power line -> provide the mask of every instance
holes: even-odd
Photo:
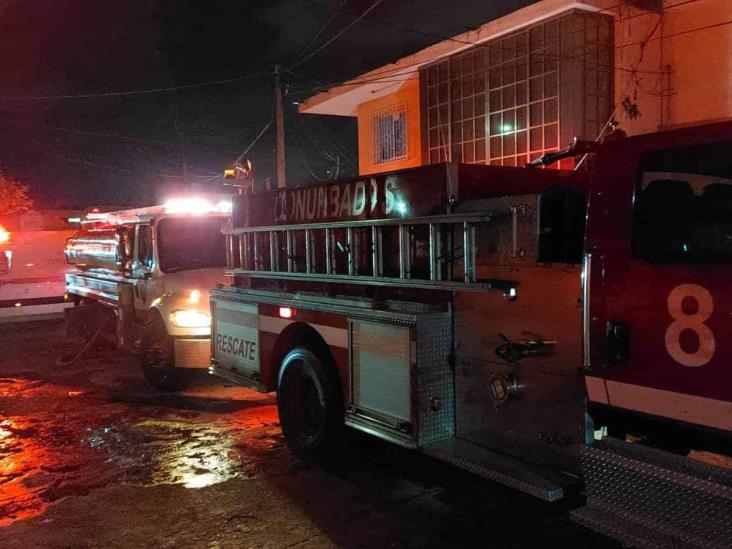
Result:
[[[403,64],[397,67],[385,69],[363,77],[326,84],[319,88],[312,88],[308,91],[321,91],[325,89],[374,83],[381,83],[398,82],[408,80],[384,80],[384,78],[391,78],[404,75],[411,75],[415,71],[406,69],[422,66],[437,61],[437,59]],[[364,22],[389,26],[405,32],[411,32],[440,39],[444,41],[450,41],[469,46],[485,48],[490,47],[490,38],[485,41],[477,42],[446,36],[396,24],[388,21],[371,19],[366,19]],[[655,70],[645,70],[616,66],[613,70],[636,74],[661,74],[665,71]],[[701,0],[683,0],[677,3],[667,6],[663,9],[667,10],[700,1]],[[548,55],[554,58],[564,60],[580,60],[582,53],[570,56]],[[650,14],[645,12],[623,18],[622,21]],[[614,46],[614,49],[641,44],[642,40],[631,44]],[[622,4],[615,4],[597,12],[609,11],[620,6]],[[346,13],[343,16],[360,20],[359,16]],[[728,23],[722,23],[698,29],[703,30],[716,26],[720,26]],[[683,31],[669,36],[688,33],[694,31]],[[308,78],[301,75],[294,75],[303,78]]]
[[[732,20],[728,20],[712,24],[701,27],[689,29],[686,30],[668,34],[664,34],[649,40],[649,42],[693,33],[720,27],[732,24]],[[639,42],[633,42],[616,46],[619,49],[643,44],[643,40]]]
[[[320,80],[310,77],[297,73],[296,73],[289,69],[284,68],[283,71],[295,77],[322,85],[327,85],[326,83]]]
[[[50,126],[43,124],[35,124],[13,120],[4,120],[3,123],[12,125],[45,129],[52,131],[97,137],[107,138],[115,140],[128,142],[179,148],[181,143],[158,140],[153,140],[122,135],[71,128],[56,126]],[[196,148],[200,148],[220,151],[221,152],[231,152],[221,148],[202,144],[195,143],[187,145]]]
[[[253,140],[246,148],[242,153],[241,152],[235,161],[235,163],[240,162],[271,126],[273,123],[273,119],[271,118],[264,126]]]
[[[177,86],[138,90],[105,92],[101,93],[68,95],[23,96],[0,96],[0,101],[29,101],[52,100],[81,99],[92,99],[97,98],[129,96],[160,93],[197,88],[216,86],[258,78],[272,73],[258,73],[260,74],[249,75],[233,78],[215,81],[202,82]]]
[[[348,0],[342,0],[338,7],[333,11],[331,15],[327,20],[302,49],[302,53],[294,63],[297,63],[305,55],[307,51],[317,39],[326,29],[329,25],[335,18],[346,4]]]
[[[640,55],[637,64],[641,63],[645,55],[645,48],[661,25],[662,21],[662,16],[659,16],[657,22],[646,37],[640,44]],[[619,106],[616,104],[606,122],[600,130],[595,141],[598,142],[603,138],[608,127],[612,125]],[[622,91],[621,96],[627,93],[633,81],[632,77],[629,77]],[[579,169],[587,158],[589,153],[583,155],[575,166],[575,170]]]
[[[335,150],[337,160],[338,159],[343,158],[349,166],[356,170],[358,169],[356,163],[353,159],[354,153],[341,144],[340,144],[338,140],[331,137],[328,130],[323,121],[320,117],[317,118],[324,130],[322,133],[317,132],[310,124],[306,116],[298,115],[304,126],[317,142],[319,147],[324,148],[320,142],[320,136]],[[333,160],[332,156],[328,154],[330,160]]]
[[[348,25],[338,33],[319,47],[309,54],[295,63],[290,68],[294,68],[306,62],[344,34],[354,26],[380,4],[385,0],[375,0],[361,15],[357,17]]]
[[[50,126],[43,124],[35,124],[17,121],[6,120],[2,123],[13,125],[41,128],[54,131],[99,137],[111,138],[117,140],[149,144],[172,146],[180,146],[177,143],[139,138],[117,134],[113,134],[93,131],[84,130],[55,126]]]
[[[107,165],[102,164],[65,155],[58,152],[54,152],[44,149],[42,154],[49,154],[69,163],[81,165],[128,174],[137,173],[144,170],[140,169],[130,169]],[[156,155],[152,155],[149,151],[144,151],[134,147],[130,150],[133,153],[148,156],[152,156],[164,162],[174,165],[179,165],[180,161],[161,157]],[[12,141],[8,141],[2,140],[2,142],[13,147],[18,146],[29,151],[37,149],[35,147],[31,147],[29,143],[21,143],[16,136]],[[160,171],[161,166],[150,162],[146,159],[146,163],[150,170]],[[205,170],[196,166],[189,166],[189,168],[199,172],[204,172],[211,174],[210,170]],[[131,161],[126,161],[127,166],[133,164]],[[98,155],[92,155],[98,158],[102,158]],[[41,125],[36,126],[43,127]]]
[[[120,173],[131,174],[137,173],[133,170],[132,170],[106,165],[102,165],[95,163],[83,160],[78,159],[74,159],[61,154],[53,152],[48,152],[53,156],[57,157],[67,162],[79,165],[83,165],[88,167],[92,167],[103,170],[115,171]]]

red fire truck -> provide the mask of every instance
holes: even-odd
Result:
[[[546,157],[546,162],[593,149],[591,173],[509,167],[441,164],[338,182],[242,197],[234,206],[233,229],[227,231],[227,263],[234,285],[211,291],[213,373],[232,381],[277,393],[281,425],[292,451],[304,456],[320,456],[338,451],[344,425],[428,454],[552,502],[582,488],[587,503],[572,513],[577,521],[636,546],[732,546],[732,298],[726,284],[732,261],[732,123],[612,140],[596,148],[588,144]]]

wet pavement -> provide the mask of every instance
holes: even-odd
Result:
[[[292,458],[281,437],[273,397],[229,386],[205,375],[183,395],[161,395],[147,386],[133,359],[120,352],[108,352],[64,368],[54,365],[62,350],[64,327],[61,320],[0,326],[0,548],[71,547],[523,547],[538,545],[605,548],[616,544],[569,522],[567,506],[549,505],[417,454],[360,436],[351,437],[349,454],[336,463],[318,467],[303,465]]]

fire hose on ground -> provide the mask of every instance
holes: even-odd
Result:
[[[106,327],[110,319],[101,323],[99,327],[92,337],[89,339],[79,352],[75,354],[69,353],[60,356],[56,361],[56,366],[68,366],[79,360],[94,346]]]

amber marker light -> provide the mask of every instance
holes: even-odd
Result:
[[[201,294],[200,290],[194,289],[189,294],[188,299],[189,303],[193,304],[197,304],[200,302],[201,298]]]

